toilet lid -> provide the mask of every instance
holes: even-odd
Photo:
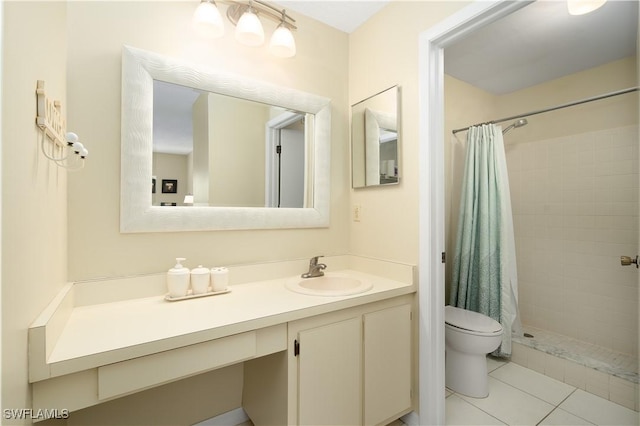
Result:
[[[449,305],[445,307],[445,322],[450,325],[461,329],[483,333],[494,333],[502,330],[501,324],[488,316],[476,312],[454,307]]]

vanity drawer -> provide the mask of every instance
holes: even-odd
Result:
[[[117,363],[104,366],[98,368],[98,399],[102,400],[134,392],[228,365],[255,357],[257,352],[256,331],[251,331],[189,346],[155,354]]]

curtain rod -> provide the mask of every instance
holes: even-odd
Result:
[[[471,127],[484,124],[493,124],[527,117],[560,109],[577,105],[624,94],[640,90],[639,86],[629,88],[616,91],[605,94],[592,97],[559,105],[554,107],[547,108],[513,116],[476,124],[462,128],[456,129],[451,132],[454,134],[467,130]]]

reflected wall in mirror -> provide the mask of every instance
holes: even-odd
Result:
[[[233,74],[216,72],[203,67],[125,45],[123,53],[122,97],[121,204],[121,232],[163,232],[229,229],[261,229],[327,227],[329,223],[329,209],[331,111],[329,99],[288,88],[257,81]],[[155,144],[161,145],[160,130],[154,127],[154,121],[165,124],[173,133],[178,125],[170,122],[175,118],[171,112],[166,119],[155,120],[154,105],[154,86],[170,84],[171,89],[192,91],[191,132],[191,160],[184,160],[182,178],[177,178],[174,171],[163,172],[159,154],[154,160]],[[297,134],[291,149],[282,148],[282,153],[292,152],[291,167],[279,165],[277,152],[282,144],[282,129]],[[177,180],[177,191],[172,200],[160,200],[161,191],[148,190],[154,177],[158,183],[165,179]],[[263,115],[268,119],[257,124],[248,124],[249,115]],[[194,122],[206,122],[209,127],[205,131]],[[251,127],[255,134],[241,137]],[[168,135],[168,140],[177,141],[178,135]],[[287,180],[285,170],[296,175]],[[201,108],[193,106],[199,101],[207,106]],[[216,119],[212,122],[210,111],[215,111]],[[221,126],[219,122],[230,122],[231,126]]]
[[[179,205],[228,207],[288,207],[295,208],[310,207],[311,200],[305,197],[308,192],[306,186],[311,180],[305,171],[305,157],[312,138],[306,138],[305,123],[313,121],[313,115],[265,104],[218,94],[157,80],[153,82],[153,175],[159,179],[177,177],[184,183],[172,197],[158,192],[152,198],[152,205],[159,205],[163,202],[175,202]]]
[[[352,106],[351,114],[352,136],[352,188],[358,188],[391,184],[398,184],[400,175],[399,152],[400,147],[399,138],[399,100],[400,90],[399,86],[395,86],[357,103]]]

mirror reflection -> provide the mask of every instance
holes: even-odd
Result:
[[[395,86],[355,104],[352,107],[352,188],[357,188],[390,184],[397,184],[399,180],[399,162],[398,113],[399,86]]]
[[[306,185],[305,159],[310,142],[305,129],[308,121],[313,120],[313,115],[261,103],[205,91],[158,80],[153,80],[153,130],[152,205],[157,206],[273,207],[307,208],[305,191]]]

